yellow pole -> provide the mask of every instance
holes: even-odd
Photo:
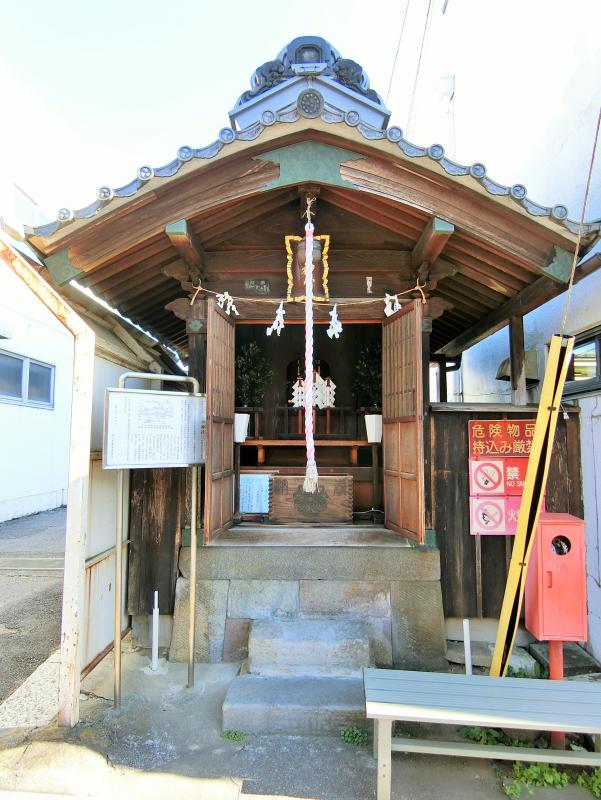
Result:
[[[557,420],[567,371],[575,337],[553,335],[551,342],[548,361],[541,393],[531,451],[529,455],[527,473],[519,513],[513,549],[490,671],[491,676],[501,676],[506,674],[516,637],[524,594],[526,572],[545,490]]]

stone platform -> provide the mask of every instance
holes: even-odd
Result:
[[[440,557],[437,548],[415,546],[406,539],[382,528],[362,526],[311,528],[238,527],[230,531],[211,546],[197,549],[197,587],[196,659],[211,662],[245,660],[248,656],[248,636],[254,620],[326,619],[355,620],[366,626],[373,661],[377,666],[410,669],[444,670],[447,666],[445,655],[446,646],[440,582]],[[190,547],[183,547],[180,552],[173,631],[170,650],[170,660],[187,660],[187,638]]]

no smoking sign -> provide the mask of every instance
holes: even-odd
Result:
[[[470,459],[470,495],[474,496],[489,495],[505,495],[505,477],[504,464],[503,460],[478,460]]]

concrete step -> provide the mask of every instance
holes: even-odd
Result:
[[[296,618],[284,620],[253,620],[249,640],[248,671],[253,674],[265,676],[326,675],[361,677],[363,668],[371,665],[368,627],[362,621],[338,619],[315,619]]]
[[[361,678],[308,677],[265,677],[247,674],[234,679],[229,688],[222,708],[223,712],[222,722],[223,730],[239,730],[247,733],[266,734],[327,735],[337,734],[342,727],[349,725],[366,726],[364,703],[363,682]]]
[[[539,670],[536,660],[522,647],[514,647],[510,661],[510,670],[536,678]],[[471,646],[472,665],[487,668],[491,666],[494,649],[494,644],[474,641]],[[465,664],[464,641],[447,641],[446,658],[452,663]]]
[[[564,642],[563,646],[564,662],[564,675],[567,677],[596,673],[601,671],[601,664],[594,657],[575,642]],[[543,668],[549,670],[548,642],[536,642],[530,645],[530,651]]]

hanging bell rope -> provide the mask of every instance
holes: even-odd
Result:
[[[307,220],[305,228],[306,240],[305,275],[305,370],[304,391],[305,433],[307,461],[305,478],[303,486],[304,491],[308,493],[315,493],[318,488],[318,475],[316,463],[313,424],[313,237],[314,227],[311,221],[311,207],[315,198],[307,195],[307,209],[305,213]]]

